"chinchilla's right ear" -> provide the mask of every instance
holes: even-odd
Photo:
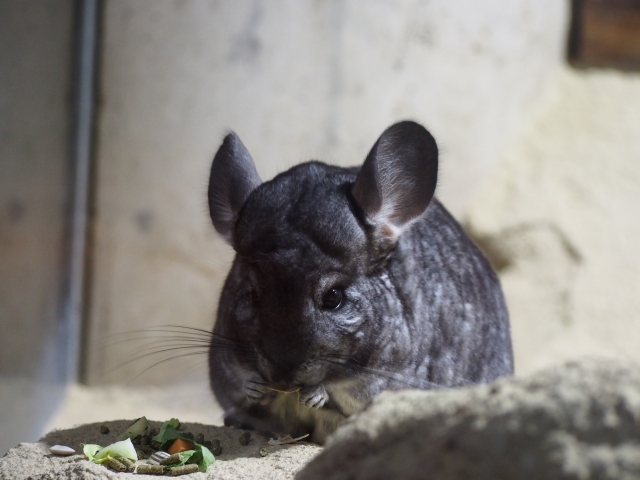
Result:
[[[237,220],[239,211],[253,190],[262,183],[249,152],[235,133],[231,132],[225,138],[214,158],[211,169],[208,190],[208,200],[211,219],[216,230],[228,243],[232,244],[233,238],[233,229]]]
[[[373,226],[374,239],[383,248],[394,244],[402,232],[421,216],[429,204],[434,194],[437,180],[438,160],[438,149],[434,138],[422,125],[411,121],[402,121],[391,126],[384,131],[372,148],[363,165],[352,188],[352,195],[365,214],[368,223]]]

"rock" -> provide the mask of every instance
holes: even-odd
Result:
[[[589,359],[546,370],[525,378],[502,379],[493,384],[446,391],[411,391],[383,393],[364,411],[351,419],[328,440],[326,448],[297,475],[297,480],[334,479],[409,479],[426,478],[433,480],[470,478],[481,479],[640,479],[640,368],[639,364]]]
[[[55,455],[65,456],[69,456],[75,454],[75,450],[72,448],[67,446],[59,445],[54,445],[49,448],[50,452]]]

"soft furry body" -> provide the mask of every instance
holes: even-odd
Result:
[[[297,435],[310,434],[312,440],[321,444],[347,417],[361,409],[375,395],[383,390],[443,388],[490,381],[513,372],[508,316],[499,282],[489,263],[445,208],[435,199],[391,241],[379,239],[394,228],[381,229],[374,224],[352,193],[360,169],[344,169],[314,162],[300,165],[251,190],[238,213],[230,236],[237,254],[221,295],[214,335],[227,343],[213,344],[210,353],[211,387],[226,413],[226,423],[267,431]],[[321,308],[323,292],[337,284],[345,298],[339,309]]]

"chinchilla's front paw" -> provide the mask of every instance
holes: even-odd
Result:
[[[265,405],[269,403],[272,399],[272,390],[267,387],[267,384],[256,378],[254,378],[249,380],[245,380],[244,385],[244,392],[247,398],[251,402],[259,403]]]
[[[303,388],[300,392],[300,402],[310,408],[322,408],[326,404],[329,399],[329,396],[325,388],[322,384]]]

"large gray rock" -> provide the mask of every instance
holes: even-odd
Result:
[[[329,439],[325,450],[297,475],[297,480],[334,479],[399,479],[426,478],[431,479],[640,479],[640,368],[637,364],[598,360],[587,360],[544,371],[527,378],[502,379],[494,384],[447,391],[410,391],[381,394],[369,408],[352,419]]]

